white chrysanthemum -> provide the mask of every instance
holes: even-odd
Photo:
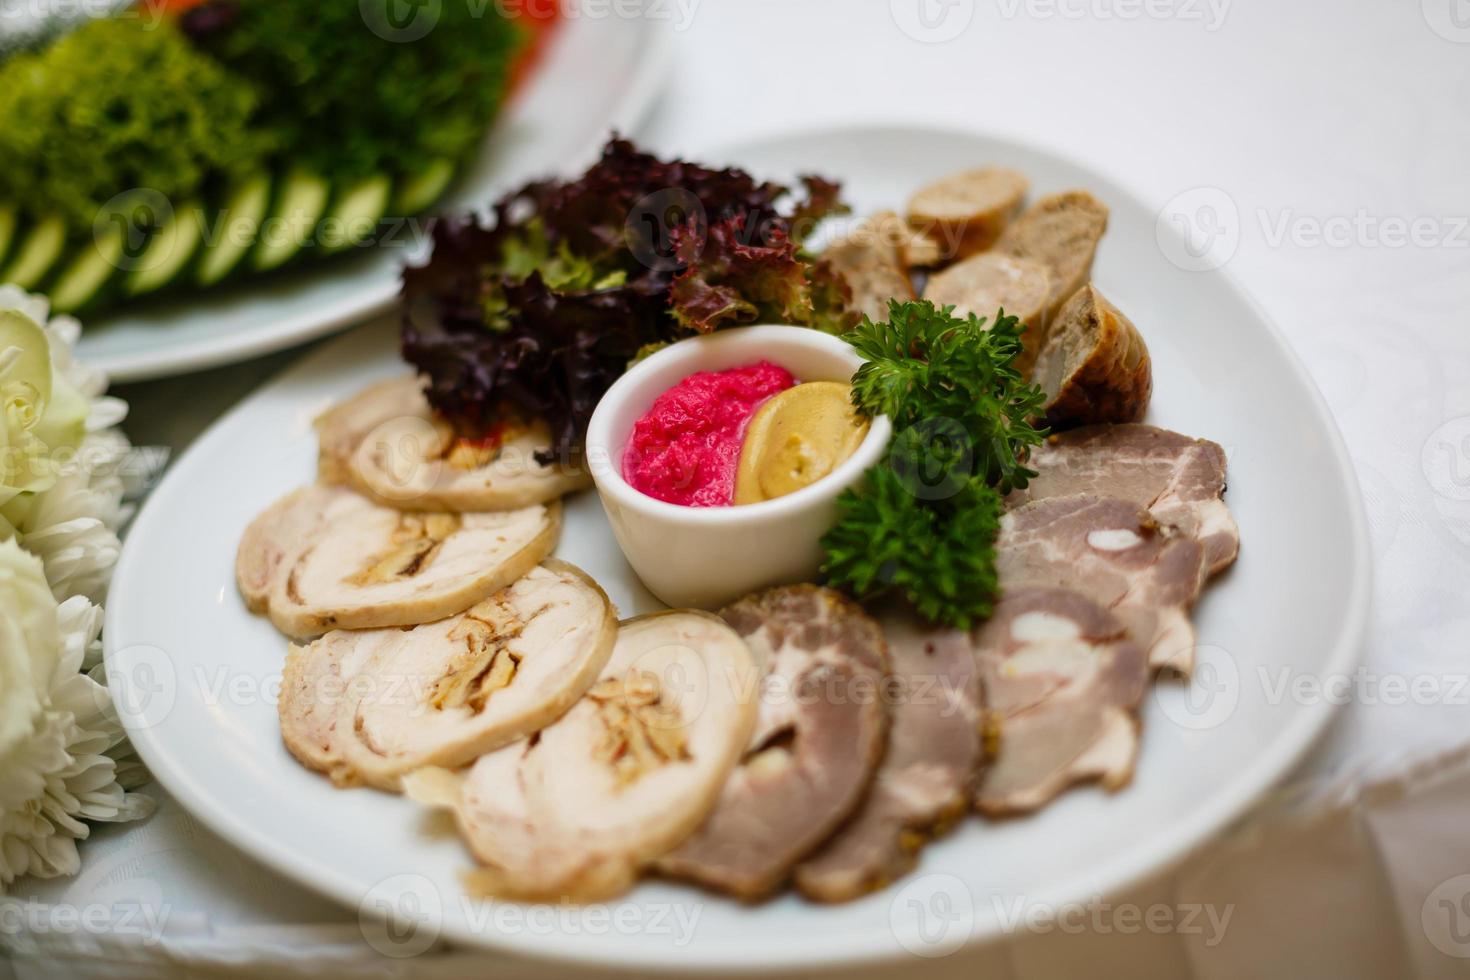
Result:
[[[42,877],[76,873],[80,865],[76,842],[89,836],[89,823],[135,820],[152,811],[150,798],[127,792],[119,782],[117,754],[124,750],[124,734],[106,691],[94,674],[81,671],[90,654],[94,656],[101,625],[101,610],[79,595],[56,605],[39,562],[13,541],[0,544],[0,705],[4,715],[0,722],[0,890],[25,873]]]
[[[48,306],[45,298],[32,296],[10,285],[0,288],[0,309],[17,309],[44,327],[55,374],[89,402],[85,435],[76,450],[57,455],[58,475],[54,484],[17,508],[13,530],[25,548],[42,559],[54,595],[59,599],[79,594],[100,603],[121,548],[117,533],[132,511],[123,505],[125,488],[119,472],[131,448],[125,437],[114,428],[126,416],[126,402],[106,396],[106,376],[75,361],[72,350],[82,328],[76,319],[62,315],[48,321]]]

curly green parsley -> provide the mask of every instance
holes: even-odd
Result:
[[[1019,321],[1000,310],[992,325],[973,315],[962,319],[926,301],[903,303],[892,302],[887,322],[866,320],[845,337],[866,361],[853,379],[853,404],[866,415],[888,415],[895,433],[884,459],[869,472],[864,484],[841,495],[838,521],[823,539],[826,558],[823,569],[830,583],[868,599],[890,591],[904,595],[924,619],[966,630],[989,615],[998,589],[994,548],[1005,492],[1024,485],[1033,474],[1022,462],[1030,448],[1040,443],[1046,433],[1031,421],[1040,416],[1044,397],[1039,388],[1026,383],[1012,363],[1021,349]]]

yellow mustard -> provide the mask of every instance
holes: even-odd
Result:
[[[736,478],[734,501],[736,505],[760,502],[790,494],[825,477],[856,451],[868,432],[869,422],[852,407],[850,385],[838,382],[810,382],[791,387],[769,399],[752,418],[745,433]]]

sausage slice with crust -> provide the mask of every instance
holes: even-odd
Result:
[[[1077,291],[1056,316],[1037,355],[1032,376],[1046,394],[1045,410],[1048,423],[1059,428],[1090,424],[1136,422],[1145,415],[1152,393],[1151,357],[1142,336],[1132,323],[1090,283]]]
[[[1070,191],[1047,196],[1037,201],[1009,226],[995,246],[995,251],[1008,256],[1040,262],[1048,267],[1051,278],[1051,291],[1048,304],[1048,320],[1052,319],[1063,304],[1089,280],[1097,247],[1107,227],[1109,212],[1105,204],[1086,191]]]
[[[921,187],[910,199],[907,206],[907,217],[910,224],[940,242],[947,259],[959,260],[991,247],[1020,208],[1029,186],[1025,177],[1015,171],[998,167],[987,167],[951,174]]]
[[[1036,261],[987,252],[971,257],[935,274],[927,283],[923,297],[938,306],[954,306],[956,315],[963,317],[972,314],[992,320],[1002,307],[1007,314],[1016,316],[1026,327],[1021,336],[1024,350],[1016,357],[1015,368],[1027,377],[1045,338],[1051,279],[1046,266]]]

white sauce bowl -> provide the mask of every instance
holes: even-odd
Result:
[[[673,607],[715,608],[762,587],[816,580],[822,556],[819,540],[836,520],[836,498],[880,459],[892,432],[886,416],[873,419],[868,434],[855,452],[823,479],[786,496],[743,506],[689,507],[661,501],[635,490],[622,476],[623,458],[635,423],[649,411],[657,397],[695,372],[725,370],[767,360],[791,372],[798,381],[850,381],[863,359],[842,340],[814,329],[774,324],[729,329],[681,341],[644,359],[621,377],[602,398],[590,420],[586,441],[589,466],[615,537],[632,568],[656,597]]]

